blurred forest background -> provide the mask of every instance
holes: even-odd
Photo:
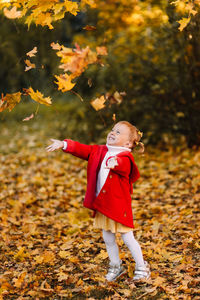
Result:
[[[200,106],[200,23],[199,14],[193,15],[190,22],[183,31],[178,30],[179,25],[178,20],[188,13],[185,6],[188,1],[177,1],[177,5],[173,5],[168,1],[106,1],[98,0],[96,8],[83,9],[77,16],[66,14],[65,18],[52,24],[55,29],[51,30],[46,26],[31,24],[29,30],[22,20],[8,19],[1,12],[0,17],[0,52],[1,58],[0,81],[1,93],[13,93],[31,86],[52,97],[53,103],[51,107],[39,107],[31,101],[26,100],[21,103],[10,113],[2,112],[0,117],[1,131],[7,137],[9,126],[20,130],[27,126],[31,130],[47,127],[46,136],[50,135],[59,138],[70,137],[86,142],[103,142],[105,132],[113,123],[112,114],[116,114],[116,120],[126,119],[136,125],[144,134],[143,140],[146,144],[169,143],[178,144],[186,142],[189,147],[200,144],[200,132],[199,128]],[[62,93],[57,91],[54,75],[59,73],[59,59],[49,45],[53,42],[61,44],[67,47],[74,47],[76,42],[82,47],[89,45],[93,50],[97,46],[107,46],[108,54],[101,66],[93,63],[78,79],[74,91]],[[122,102],[112,98],[106,102],[106,107],[97,113],[90,104],[91,99],[107,93],[114,94],[115,91],[127,93]],[[33,62],[41,67],[24,72],[26,55],[36,45],[38,52]],[[37,115],[25,125],[21,119],[38,110]],[[93,26],[87,30],[83,29],[86,25]],[[77,95],[84,99],[83,103]]]

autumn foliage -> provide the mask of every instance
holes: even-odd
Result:
[[[199,11],[200,0],[153,1],[125,0],[118,1],[88,0],[75,1],[67,0],[16,0],[8,1],[0,0],[0,8],[3,16],[18,29],[17,24],[25,24],[30,32],[33,26],[46,28],[51,32],[69,16],[80,17],[84,26],[75,33],[65,45],[55,38],[48,45],[58,62],[57,69],[52,74],[48,73],[48,63],[44,64],[36,60],[41,50],[35,45],[25,50],[22,57],[17,57],[15,64],[21,65],[25,78],[37,71],[38,85],[29,84],[29,80],[20,82],[21,88],[16,90],[3,76],[2,82],[8,92],[1,92],[0,101],[1,122],[0,215],[1,238],[0,243],[0,299],[112,299],[171,299],[196,300],[200,298],[199,289],[200,266],[199,261],[200,246],[199,241],[200,236],[199,221],[200,179],[199,171],[200,155],[199,150],[195,147],[188,149],[182,137],[176,141],[176,134],[184,135],[189,146],[200,145],[199,117],[200,109],[199,101],[200,59]],[[94,130],[95,126],[99,131],[119,119],[126,119],[136,124],[144,131],[144,142],[155,145],[158,139],[163,139],[159,149],[154,146],[148,146],[144,156],[135,157],[141,173],[141,179],[134,185],[133,202],[133,212],[135,225],[134,234],[141,244],[145,258],[151,265],[152,279],[142,285],[137,285],[132,282],[134,262],[119,236],[117,238],[122,250],[120,256],[127,271],[126,276],[115,283],[109,284],[105,281],[105,275],[108,264],[107,254],[100,231],[93,229],[90,212],[82,206],[86,185],[86,163],[61,152],[48,154],[44,151],[51,128],[62,138],[73,128],[80,138],[86,137],[89,142],[95,140]],[[72,107],[59,124],[59,112],[55,109],[52,116],[48,115],[46,127],[39,123],[43,116],[37,118],[39,104],[51,106],[53,96],[48,94],[48,90],[41,92],[40,72],[45,69],[51,80],[51,88],[63,93],[70,93],[81,101],[76,108]],[[6,122],[7,111],[12,114],[15,107],[23,100],[30,99],[37,103],[36,112],[23,115],[18,123]],[[2,39],[0,48],[10,51],[11,45]],[[46,61],[48,61],[47,53],[43,51]],[[12,72],[12,66],[5,72]],[[15,73],[11,78],[18,77]]]
[[[60,1],[61,0],[41,1],[26,1],[16,0],[14,1],[0,1],[0,8],[8,19],[23,19],[29,28],[32,23],[43,26],[48,26],[49,29],[53,29],[53,23],[64,18],[66,13],[69,13],[76,16],[79,11],[85,11],[86,7],[98,8],[100,17],[98,26],[108,28],[104,33],[104,38],[106,43],[118,32],[128,26],[129,34],[142,32],[147,26],[150,21],[156,26],[167,23],[169,18],[166,12],[167,3],[161,3],[160,8],[149,1],[140,4],[137,0],[131,1],[121,0],[121,9],[115,11],[115,3],[110,3],[105,8],[103,1],[81,0],[80,3],[68,0]],[[108,55],[106,47],[96,47],[96,53],[91,50],[88,46],[81,50],[80,46],[76,43],[76,49],[67,48],[62,45],[53,43],[51,45],[54,50],[58,50],[57,54],[61,59],[62,64],[58,67],[63,68],[65,73],[60,75],[55,75],[57,80],[58,90],[65,92],[70,90],[76,85],[71,81],[75,78],[80,76],[87,68],[89,64],[95,64],[98,60],[98,55]],[[188,24],[193,16],[197,14],[199,6],[199,0],[191,1],[175,0],[170,5],[174,5],[177,12],[187,16],[177,21],[180,23],[179,30],[182,31]],[[24,60],[26,65],[25,72],[37,67],[28,59]],[[3,101],[6,99],[2,97],[1,112],[9,106],[9,109],[14,106],[8,104],[9,98],[8,96],[4,105]],[[95,26],[86,25],[83,29],[90,32],[97,29]],[[37,49],[36,47],[31,51],[26,54],[31,57],[37,53]],[[17,97],[15,103],[19,102],[18,93],[13,93],[12,98]],[[112,10],[115,13],[111,19]],[[35,96],[33,100],[37,101]],[[112,26],[115,22],[116,26]]]

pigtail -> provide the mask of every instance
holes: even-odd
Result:
[[[137,137],[135,139],[133,143],[133,148],[135,150],[134,148],[139,147],[139,149],[136,149],[137,153],[141,154],[144,153],[145,148],[143,143],[141,142],[140,141],[141,137],[142,139],[143,133],[144,132],[142,132],[137,129],[136,128],[137,133]]]
[[[144,153],[145,148],[143,143],[141,142],[137,142],[136,140],[135,145],[137,145],[133,148],[139,147],[139,149],[135,150],[140,154]]]

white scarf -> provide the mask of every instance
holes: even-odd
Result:
[[[131,149],[125,147],[115,146],[110,146],[107,144],[106,144],[108,151],[105,156],[102,162],[98,175],[97,179],[96,192],[96,196],[98,195],[102,188],[105,183],[109,173],[110,169],[106,168],[106,162],[109,157],[113,157],[122,152],[127,151],[131,152]]]

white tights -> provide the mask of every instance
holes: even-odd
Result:
[[[134,260],[135,260],[136,266],[136,267],[140,266],[144,266],[144,262],[142,253],[141,248],[139,244],[135,239],[132,231],[130,231],[126,233],[121,233],[122,238],[124,242],[130,251]],[[106,245],[106,247],[111,264],[118,264],[120,263],[119,252],[118,247],[115,240],[115,233],[110,232],[112,231],[107,231],[103,230],[103,238]]]

